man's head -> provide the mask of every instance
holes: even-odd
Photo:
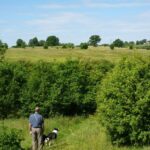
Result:
[[[39,106],[38,108],[37,106],[35,109],[35,112],[39,112],[40,110]]]

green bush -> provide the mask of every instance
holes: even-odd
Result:
[[[21,133],[21,131],[14,129],[9,129],[5,127],[4,129],[4,127],[0,127],[0,149],[3,150],[22,150],[21,143],[21,142],[23,139]]]
[[[55,63],[39,62],[35,64],[31,64],[23,62],[16,62],[12,63],[4,62],[0,64],[0,91],[1,95],[0,104],[0,118],[11,117],[27,116],[32,113],[36,105],[41,107],[42,114],[46,117],[57,114],[63,115],[90,114],[95,113],[97,106],[95,98],[96,97],[97,87],[100,83],[102,79],[108,71],[110,71],[113,66],[110,62],[106,61],[96,62],[86,62],[78,60],[69,60],[63,63]]]
[[[112,43],[110,46],[111,51],[112,50],[114,50],[114,45]]]
[[[88,49],[88,43],[81,43],[80,46],[81,49]]]
[[[119,145],[123,144],[130,145],[128,144],[136,145],[149,144],[150,138],[150,130],[149,132],[150,126],[150,88],[150,62],[142,59],[143,58],[136,58],[132,59],[123,59],[113,70],[102,83],[98,97],[99,108],[98,111],[100,115],[101,121],[106,127],[110,135],[111,139],[114,144],[119,144]]]

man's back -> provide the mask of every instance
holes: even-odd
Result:
[[[33,128],[39,128],[37,127],[41,128],[44,122],[44,120],[42,116],[43,115],[38,114],[40,113],[35,112],[34,114],[30,115],[29,120]]]

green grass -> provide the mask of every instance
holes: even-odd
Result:
[[[44,49],[40,47],[37,47],[33,48],[24,48],[26,49],[18,48],[11,48],[7,50],[6,57],[5,55],[6,60],[12,61],[25,60],[33,62],[35,62],[39,60],[42,60],[50,62],[53,61],[64,61],[69,58],[75,58],[96,60],[105,59],[113,62],[117,62],[124,56],[135,57],[133,56],[139,55],[149,57],[150,55],[150,51],[148,50],[142,50],[138,49],[130,50],[126,48],[115,48],[115,50],[110,50],[110,48],[108,47],[89,47],[89,49],[87,50],[81,50],[81,49],[77,47],[74,49],[63,49],[60,47],[49,47],[49,49]]]
[[[101,126],[99,122],[96,117],[90,116],[92,117],[87,118],[81,117],[75,117],[71,118],[63,117],[59,117],[48,119],[45,120],[45,131],[46,133],[50,131],[55,127],[58,127],[60,131],[58,137],[57,141],[49,148],[45,148],[45,150],[50,150],[48,149],[55,150],[149,150],[150,148],[150,147],[121,147],[113,146],[110,141],[110,140],[105,131],[105,128]],[[22,142],[22,146],[27,149],[31,146],[31,136],[29,135],[28,128],[28,120],[26,119],[8,119],[4,121],[5,126],[7,126],[13,128],[21,129],[24,137],[24,141]],[[0,124],[2,124],[2,121],[0,121]]]

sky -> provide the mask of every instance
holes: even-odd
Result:
[[[90,36],[95,34],[100,35],[102,39],[101,43],[110,43],[117,38],[119,38],[125,41],[132,41],[140,40],[145,38],[150,40],[150,0],[0,0],[0,39],[4,42],[6,42],[10,45],[14,45],[19,37],[27,42],[32,38],[36,36],[40,40],[46,40],[47,36],[54,35],[59,37],[61,43],[70,42],[77,44],[83,42],[87,42]]]

